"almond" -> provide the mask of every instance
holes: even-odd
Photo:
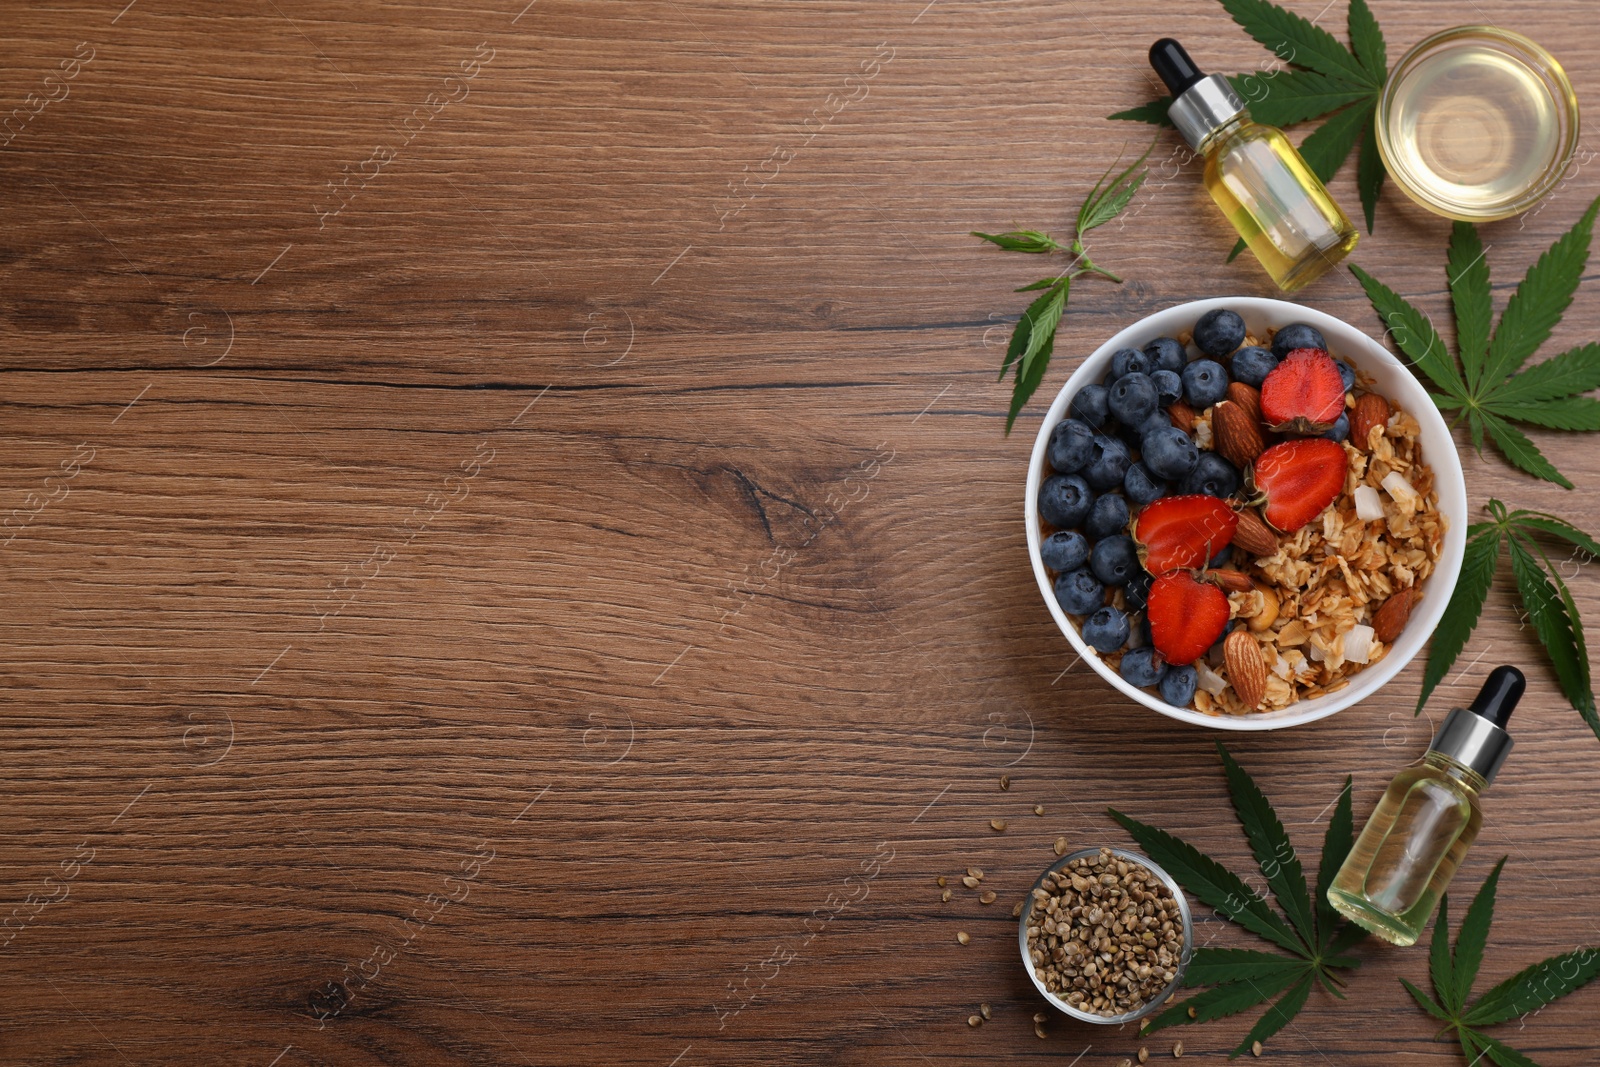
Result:
[[[1212,417],[1212,432],[1215,451],[1235,466],[1243,469],[1251,467],[1264,450],[1265,446],[1258,420],[1243,406],[1230,400],[1224,400],[1214,407]]]
[[[1180,400],[1169,406],[1166,410],[1174,425],[1186,433],[1192,433],[1196,419],[1196,412],[1185,402]]]
[[[1260,395],[1258,390],[1242,382],[1234,381],[1228,386],[1227,395],[1228,400],[1238,404],[1250,413],[1252,417],[1258,424],[1261,420]]]
[[[1250,578],[1241,571],[1231,568],[1216,568],[1207,572],[1207,577],[1224,590],[1230,592],[1248,592],[1254,587]]]
[[[1252,510],[1242,510],[1237,513],[1239,520],[1231,543],[1255,557],[1267,557],[1277,552],[1279,544],[1278,535]]]
[[[1265,696],[1268,672],[1257,639],[1248,630],[1238,629],[1229,634],[1224,643],[1224,658],[1229,680],[1241,702],[1251,709],[1259,707]]]
[[[1365,452],[1371,450],[1370,432],[1373,428],[1385,426],[1391,414],[1390,406],[1384,397],[1375,393],[1366,393],[1356,399],[1354,407],[1350,414],[1350,442]]]
[[[1392,643],[1404,629],[1415,604],[1420,597],[1419,587],[1413,586],[1401,590],[1390,596],[1375,612],[1372,619],[1372,627],[1378,640],[1386,644]]]

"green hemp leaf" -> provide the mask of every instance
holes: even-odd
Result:
[[[1454,1032],[1469,1064],[1489,1063],[1502,1067],[1539,1067],[1531,1058],[1479,1030],[1531,1013],[1578,989],[1600,975],[1600,948],[1585,948],[1546,959],[1502,981],[1469,1004],[1470,993],[1483,959],[1493,915],[1498,880],[1506,860],[1502,858],[1476,895],[1462,923],[1453,954],[1449,943],[1448,895],[1441,899],[1434,926],[1430,954],[1431,997],[1405,978],[1399,980],[1421,1009],[1444,1024],[1439,1036]]]
[[[1446,676],[1474,630],[1494,578],[1503,545],[1509,549],[1514,579],[1527,617],[1546,652],[1563,692],[1599,738],[1600,728],[1581,619],[1573,597],[1562,578],[1561,563],[1577,563],[1600,557],[1600,541],[1554,515],[1526,510],[1509,511],[1501,501],[1491,498],[1486,506],[1492,521],[1469,525],[1461,572],[1444,615],[1433,635],[1417,707],[1418,712],[1439,682]],[[1551,560],[1538,535],[1564,542],[1570,552],[1559,563]]]
[[[1031,230],[1017,230],[996,235],[974,231],[973,235],[1005,250],[1033,254],[1068,253],[1073,257],[1062,272],[1019,288],[1016,292],[1044,291],[1023,313],[1014,330],[1000,370],[1000,380],[1014,367],[1015,381],[1005,429],[1009,434],[1019,413],[1037,389],[1047,369],[1053,350],[1056,330],[1067,305],[1072,281],[1083,274],[1097,274],[1120,284],[1121,277],[1095,264],[1088,256],[1085,238],[1089,232],[1117,218],[1127,207],[1147,176],[1143,166],[1152,149],[1148,149],[1136,160],[1113,177],[1109,167],[1084,201],[1076,220],[1075,235],[1070,245],[1062,245],[1047,234]]]
[[[1378,98],[1387,75],[1387,50],[1382,31],[1364,0],[1349,0],[1347,22],[1352,48],[1347,48],[1331,34],[1303,17],[1266,0],[1218,0],[1240,28],[1288,65],[1290,69],[1229,75],[1228,79],[1257,122],[1282,128],[1326,116],[1327,120],[1302,141],[1299,151],[1317,177],[1325,184],[1359,145],[1357,182],[1368,233],[1373,231],[1375,208],[1386,174],[1377,149],[1374,120]],[[1172,98],[1163,97],[1108,116],[1112,119],[1171,125],[1166,112]],[[1245,247],[1241,239],[1229,254],[1230,262]]]
[[[1572,300],[1587,264],[1592,231],[1599,200],[1532,265],[1510,299],[1491,336],[1492,307],[1489,269],[1476,227],[1463,221],[1454,223],[1447,258],[1447,273],[1458,337],[1459,361],[1450,351],[1426,315],[1358,266],[1350,266],[1399,349],[1436,390],[1430,396],[1442,411],[1455,414],[1454,423],[1465,422],[1480,454],[1486,436],[1516,468],[1569,489],[1574,486],[1513,422],[1566,431],[1600,431],[1600,402],[1584,394],[1600,386],[1600,344],[1585,344],[1524,368],[1526,361],[1548,339]]]
[[[1185,987],[1209,987],[1147,1021],[1143,1034],[1190,1022],[1204,1022],[1236,1014],[1278,997],[1230,1055],[1235,1057],[1280,1031],[1304,1006],[1317,983],[1342,1000],[1342,981],[1334,971],[1359,967],[1359,960],[1344,954],[1365,937],[1364,929],[1342,920],[1327,901],[1327,890],[1354,844],[1350,778],[1346,779],[1326,831],[1314,896],[1308,890],[1302,865],[1278,815],[1252,778],[1219,742],[1217,747],[1225,771],[1233,806],[1262,874],[1282,914],[1249,888],[1243,879],[1176,836],[1111,809],[1107,812],[1133,836],[1144,852],[1192,894],[1224,917],[1284,951],[1201,947],[1195,951],[1184,980]]]

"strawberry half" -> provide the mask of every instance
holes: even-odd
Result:
[[[1181,570],[1162,575],[1153,582],[1148,598],[1147,611],[1153,647],[1171,664],[1189,664],[1201,657],[1223,634],[1229,624],[1229,604],[1226,594],[1215,585],[1199,581],[1190,572]]]
[[[1263,420],[1275,431],[1308,434],[1319,434],[1331,428],[1344,411],[1345,391],[1337,364],[1325,350],[1313,348],[1293,349],[1266,377],[1260,389],[1260,403]]]
[[[1257,460],[1253,469],[1254,485],[1265,497],[1264,518],[1275,528],[1285,533],[1292,533],[1318,517],[1340,494],[1344,487],[1347,470],[1347,457],[1343,444],[1321,437],[1290,440],[1267,449]]]
[[[1141,547],[1145,568],[1154,576],[1178,568],[1201,568],[1231,541],[1238,522],[1237,516],[1225,502],[1213,496],[1199,494],[1162,498],[1150,504],[1139,512],[1133,527],[1134,538]]]

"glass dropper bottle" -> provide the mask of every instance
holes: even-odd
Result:
[[[1416,942],[1482,825],[1479,795],[1491,784],[1514,744],[1505,727],[1525,688],[1525,677],[1513,666],[1499,666],[1489,676],[1469,708],[1452,709],[1420,762],[1401,771],[1388,787],[1327,892],[1329,901],[1339,913],[1384,939],[1405,947]]]
[[[1222,75],[1204,75],[1177,41],[1166,37],[1152,45],[1148,59],[1173,96],[1167,117],[1205,161],[1203,181],[1214,200],[1281,290],[1298,290],[1339,262],[1357,245],[1358,233],[1281,129],[1253,122],[1243,100]]]

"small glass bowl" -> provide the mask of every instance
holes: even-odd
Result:
[[[1379,98],[1375,127],[1377,146],[1386,170],[1403,192],[1427,210],[1452,219],[1480,222],[1506,218],[1528,210],[1561,180],[1571,161],[1578,141],[1579,115],[1576,94],[1560,63],[1541,46],[1521,34],[1491,26],[1471,25],[1452,28],[1425,38],[1404,55],[1387,77]],[[1547,96],[1557,128],[1555,149],[1544,169],[1529,181],[1499,198],[1475,198],[1469,203],[1428,188],[1424,178],[1411,169],[1398,145],[1409,81],[1416,74],[1453,51],[1468,46],[1491,49],[1534,76]]]
[[[1174,977],[1160,993],[1134,1011],[1112,1016],[1098,1015],[1072,1006],[1047,989],[1042,979],[1033,967],[1027,942],[1027,927],[1035,901],[1032,890],[1042,888],[1049,877],[1075,860],[1099,855],[1102,849],[1095,847],[1077,851],[1064,856],[1041,874],[1029,891],[1019,921],[1019,943],[1024,967],[1039,993],[1056,1009],[1075,1019],[1094,1024],[1117,1025],[1142,1019],[1161,1007],[1181,985],[1193,953],[1193,923],[1189,904],[1181,888],[1167,872],[1147,857],[1132,851],[1112,847],[1108,850],[1117,858],[1144,866],[1165,884],[1177,903],[1183,924],[1182,951]]]

